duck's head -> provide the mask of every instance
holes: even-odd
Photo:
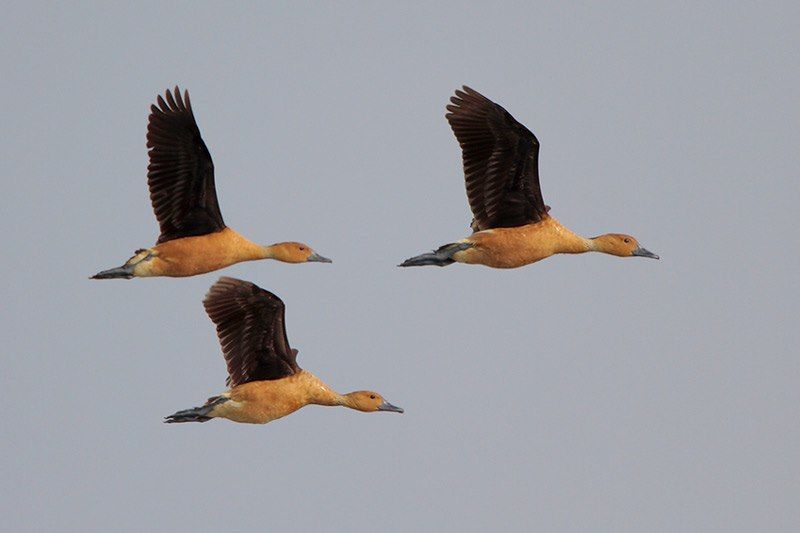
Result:
[[[386,401],[380,394],[370,391],[358,391],[345,394],[345,405],[351,408],[364,412],[385,411],[403,413],[404,411],[402,408],[395,406]]]
[[[633,237],[629,235],[612,233],[599,236],[592,239],[595,250],[605,253],[621,257],[629,257],[633,256],[659,259],[659,256],[640,246],[637,240]]]
[[[322,256],[316,252],[309,246],[303,243],[295,242],[281,242],[265,247],[267,257],[283,262],[290,263],[320,262],[327,263],[331,263],[331,260]]]

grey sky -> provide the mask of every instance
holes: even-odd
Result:
[[[0,514],[7,530],[520,531],[797,531],[800,526],[800,431],[798,427],[798,147],[800,143],[798,3],[533,4],[416,6],[384,3],[294,4],[38,4],[11,2],[0,21],[3,245],[3,422],[0,426]],[[580,234],[630,232],[663,260],[622,260],[597,254],[554,258],[511,272],[472,267],[397,269],[397,262],[469,233],[459,148],[442,115],[449,95],[464,82],[500,103],[540,137],[542,189],[554,216]],[[335,261],[332,265],[245,264],[195,278],[95,282],[87,276],[122,262],[136,248],[154,244],[157,230],[145,187],[147,106],[175,82],[189,89],[199,126],[214,159],[222,213],[230,226],[262,243],[301,239]],[[285,299],[290,342],[300,350],[299,363],[341,392],[371,387],[407,410],[403,416],[311,407],[263,427],[223,422],[168,427],[160,418],[224,390],[225,369],[213,328],[200,303],[208,287],[223,273],[255,282]]]

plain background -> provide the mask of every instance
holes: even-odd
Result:
[[[124,3],[11,3],[4,6],[0,44],[2,96],[3,262],[2,439],[0,513],[5,530],[514,531],[797,531],[800,527],[800,430],[798,426],[798,147],[800,143],[798,3],[440,3],[436,7],[391,3]],[[540,137],[542,189],[554,216],[579,233],[627,232],[663,258],[660,262],[598,255],[560,256],[512,272],[473,267],[398,269],[396,263],[469,233],[459,149],[443,116],[448,97],[464,82],[497,101]],[[334,260],[333,265],[256,262],[189,279],[90,282],[88,275],[123,262],[136,248],[153,245],[157,231],[146,188],[145,132],[149,103],[175,83],[190,90],[198,123],[215,161],[222,212],[228,225],[259,242],[302,240]],[[263,427],[227,423],[164,425],[160,418],[224,390],[225,369],[212,326],[200,304],[207,289],[221,274],[250,279],[285,299],[290,342],[301,351],[299,363],[342,392],[370,387],[406,409],[404,416],[312,407]]]

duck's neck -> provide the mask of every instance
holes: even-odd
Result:
[[[351,393],[345,394],[340,394],[324,385],[321,387],[316,387],[309,401],[309,403],[326,406],[341,406],[353,409],[359,410],[354,401]]]
[[[342,395],[332,389],[318,378],[312,374],[304,371],[308,395],[307,402],[311,404],[327,406],[348,406],[348,398],[344,395]]]
[[[591,251],[595,251],[595,244],[592,239],[585,238],[575,233],[569,229],[556,222],[557,240],[557,253],[575,254],[584,253]]]
[[[603,238],[605,236],[600,236],[586,239],[590,246],[590,251],[605,253],[615,255],[613,248],[613,243]]]
[[[253,242],[230,228],[225,228],[222,233],[226,238],[227,243],[230,248],[234,249],[240,261],[252,260],[269,259],[275,258],[277,245],[264,246]]]
[[[347,396],[339,394],[334,391],[328,390],[326,393],[314,395],[309,403],[326,406],[343,406],[350,407]]]
[[[280,261],[285,261],[285,254],[281,249],[279,244],[267,245],[262,245],[251,243],[248,247],[248,252],[249,258],[255,260],[268,259],[272,259]]]
[[[277,254],[277,250],[276,245],[255,245],[256,247],[253,251],[256,256],[255,259],[275,259]]]

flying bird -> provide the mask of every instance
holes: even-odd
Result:
[[[621,257],[635,256],[659,259],[657,255],[644,248],[630,235],[611,233],[592,238],[584,238],[565,227],[549,214],[550,208],[544,202],[540,188],[538,168],[539,141],[533,133],[513,118],[505,109],[469,87],[465,86],[451,97],[446,117],[461,147],[468,202],[473,215],[471,226],[474,234],[456,242],[443,245],[434,251],[410,258],[399,265],[404,267],[429,265],[446,266],[455,263],[479,264],[496,268],[514,268],[533,263],[559,253],[572,254],[590,252],[600,252]]]
[[[173,93],[166,91],[165,98],[157,97],[157,105],[151,105],[147,133],[147,146],[149,150],[148,183],[152,205],[160,227],[160,234],[154,247],[137,250],[123,266],[96,273],[91,279],[101,279],[163,276],[176,277],[192,276],[220,269],[239,262],[262,259],[273,259],[288,263],[331,262],[307,245],[297,242],[283,242],[267,246],[256,244],[225,225],[217,198],[214,179],[214,166],[209,152],[202,138],[193,114],[188,92],[181,94],[177,85]]]
[[[229,375],[226,384],[231,388],[223,393],[209,398],[203,406],[179,411],[165,418],[166,423],[205,422],[213,418],[225,418],[236,422],[262,424],[284,417],[307,405],[342,406],[365,412],[385,411],[402,413],[403,409],[388,403],[378,392],[358,391],[340,395],[314,375],[300,368],[296,363],[297,350],[291,348],[287,338],[284,321],[285,305],[278,296],[249,282],[223,276],[210,289],[204,301],[205,310],[215,325],[227,365]]]

